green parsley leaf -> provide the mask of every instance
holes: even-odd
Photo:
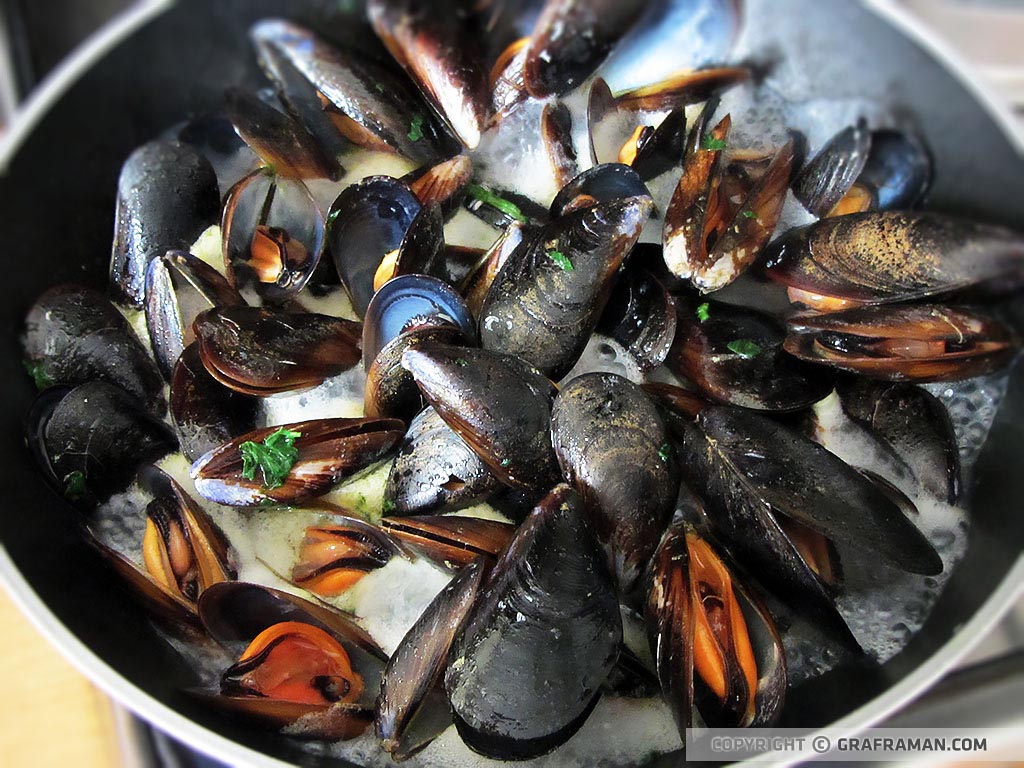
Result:
[[[388,515],[392,513],[395,509],[396,505],[394,501],[390,499],[384,499],[382,503],[382,512],[384,515]]]
[[[415,116],[412,120],[408,136],[411,141],[417,142],[424,138],[424,130],[423,132],[424,118],[421,116]]]
[[[703,138],[701,146],[704,151],[719,151],[724,150],[728,147],[726,141],[716,138],[709,134]]]
[[[502,467],[506,467],[510,466],[511,462],[508,458],[503,458],[500,463]]]
[[[666,443],[661,446],[658,453],[659,457],[663,463],[668,463],[670,459],[672,451],[672,448],[670,444]]]
[[[251,441],[244,442],[239,447],[243,460],[242,477],[248,480],[255,480],[257,468],[261,471],[264,489],[270,490],[281,487],[298,458],[298,450],[294,444],[296,439],[300,437],[302,433],[281,428],[266,437],[261,444]]]
[[[702,324],[710,318],[710,307],[709,303],[705,302],[696,307],[696,316]]]
[[[753,341],[745,339],[739,339],[730,342],[726,345],[728,349],[743,358],[752,358],[761,353],[761,347]]]
[[[54,385],[54,382],[45,369],[43,361],[35,361],[27,359],[22,362],[26,370],[32,378],[38,390],[42,390]]]
[[[574,266],[569,258],[560,251],[556,250],[548,250],[546,255],[550,258],[564,271],[569,272],[574,270]]]
[[[460,367],[467,367],[468,363],[465,359],[461,358],[456,358],[455,363]]]
[[[85,499],[88,495],[84,473],[80,470],[74,470],[63,478],[64,495],[67,499],[74,502]]]
[[[742,216],[749,219],[756,219],[758,218],[757,214],[753,211],[749,210],[743,210],[741,213]]]
[[[467,194],[484,204],[492,207],[521,223],[527,223],[528,221],[521,211],[521,209],[513,203],[499,196],[485,187],[471,183],[466,189]]]

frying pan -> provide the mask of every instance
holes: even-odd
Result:
[[[158,639],[141,612],[97,562],[74,529],[72,509],[48,489],[23,446],[21,421],[34,395],[21,364],[17,330],[30,303],[47,287],[67,280],[102,286],[106,279],[118,169],[132,149],[183,118],[216,107],[227,85],[259,82],[245,33],[250,23],[272,14],[336,31],[356,23],[342,17],[345,2],[281,0],[186,0],[166,7],[148,6],[124,18],[70,62],[48,83],[11,130],[0,153],[0,210],[3,214],[0,293],[0,381],[4,389],[0,410],[0,574],[16,601],[45,636],[102,689],[160,729],[206,753],[233,764],[278,766],[280,761],[317,765],[341,764],[305,753],[293,741],[229,722],[192,703],[178,689],[190,677],[181,660]],[[751,0],[750,6],[773,9],[764,33],[799,70],[814,74],[810,89],[824,97],[838,88],[902,105],[914,118],[935,153],[937,172],[931,207],[1020,227],[1024,194],[1024,160],[1008,116],[991,99],[969,85],[961,67],[901,17],[846,0]],[[1024,491],[1024,374],[1018,369],[970,481],[968,501],[973,526],[969,549],[923,629],[897,657],[873,671],[839,669],[791,692],[783,725],[834,726],[851,731],[877,723],[937,680],[1011,605],[1024,582],[1024,516],[1019,513]]]

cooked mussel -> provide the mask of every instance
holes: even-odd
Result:
[[[728,115],[704,136],[699,123],[691,133],[683,172],[666,213],[663,236],[665,262],[676,276],[689,280],[704,293],[719,289],[732,282],[750,267],[769,240],[779,220],[787,191],[794,158],[793,141],[789,142],[775,153],[764,173],[737,201],[729,194],[724,157],[731,121]]]
[[[79,507],[88,508],[122,490],[133,480],[139,466],[159,460],[177,447],[174,436],[166,425],[149,413],[141,402],[119,387],[104,381],[92,381],[72,389],[54,388],[43,392],[33,406],[26,425],[27,439],[41,469],[56,489]]]
[[[762,411],[796,411],[810,406],[828,396],[832,392],[833,378],[827,371],[798,361],[784,351],[785,331],[784,325],[771,317],[751,309],[714,302],[702,302],[679,298],[678,330],[666,363],[675,372],[683,376],[707,398],[723,403]]]
[[[561,485],[544,498],[519,529],[474,603],[464,628],[452,646],[444,683],[459,734],[472,749],[491,758],[526,759],[544,754],[565,742],[582,725],[598,700],[602,686],[615,663],[622,638],[621,619],[613,581],[605,556],[587,522],[582,501],[569,487]]]
[[[830,140],[803,168],[793,184],[793,193],[807,210],[819,218],[829,216],[849,193],[861,175],[867,161],[871,146],[871,133],[865,120],[861,119],[855,125],[847,127]]]
[[[642,178],[629,166],[619,163],[610,163],[595,166],[583,172],[562,188],[553,200],[550,210],[553,217],[562,217],[576,210],[603,204],[650,197],[650,193]]]
[[[209,310],[199,315],[193,324],[202,361],[209,373],[220,383],[238,392],[260,396],[311,387],[358,364],[360,358],[361,328],[358,323],[331,316],[308,313],[286,313],[282,311],[240,306]]]
[[[669,435],[656,407],[638,386],[614,374],[591,373],[575,378],[563,388],[556,399],[552,413],[552,441],[564,476],[574,485],[586,504],[598,538],[608,547],[620,587],[627,592],[634,586],[650,558],[671,515],[678,492],[679,472],[671,448]]]
[[[824,311],[858,305],[901,302],[948,294],[981,284],[1003,290],[1019,286],[1024,278],[1024,238],[1010,230],[931,212],[886,212],[882,211],[829,218],[789,232],[772,245],[767,254],[766,275],[788,287],[790,300]]]
[[[577,157],[572,132],[572,114],[563,102],[556,102],[545,106],[541,116],[541,136],[557,186],[560,189],[578,175]]]
[[[295,504],[327,493],[337,484],[376,463],[397,446],[405,430],[401,421],[384,419],[348,419],[340,418],[305,422],[255,430],[207,453],[193,464],[191,472],[198,493],[209,500],[231,506],[252,506],[260,504]]]
[[[164,409],[161,381],[152,361],[120,312],[100,292],[73,285],[63,285],[48,289],[34,304],[26,317],[24,341],[25,363],[40,389],[52,386],[75,386],[93,380],[107,381],[120,387],[157,413]]]
[[[145,274],[150,260],[172,249],[187,250],[205,229],[218,222],[220,199],[217,177],[209,161],[190,146],[177,142],[157,141],[144,145],[131,154],[123,166],[118,183],[117,208],[110,268],[110,282],[116,301],[141,309],[145,299]]]
[[[409,181],[409,188],[425,208],[439,204],[447,215],[453,209],[453,203],[472,178],[473,170],[472,160],[466,155],[459,155],[451,159],[437,164],[421,172],[414,172]]]
[[[942,572],[943,564],[933,547],[890,498],[871,482],[831,453],[799,433],[752,411],[712,406],[699,412],[695,424],[682,424],[681,465],[695,492],[705,501],[713,533],[728,554],[754,578],[780,598],[853,647],[857,645],[833,603],[836,569],[831,541],[854,547],[906,571],[933,575]]]
[[[376,33],[396,60],[412,77],[420,89],[466,147],[473,150],[478,144],[489,117],[490,101],[479,31],[472,11],[462,3],[451,0],[437,0],[427,5],[409,0],[370,0],[367,6],[368,15]]]
[[[662,284],[648,270],[631,267],[621,277],[613,291],[598,325],[597,331],[616,340],[626,348],[644,371],[649,371],[664,363],[676,335],[677,323],[675,300]]]
[[[479,319],[481,309],[492,284],[508,259],[524,239],[524,228],[520,223],[516,222],[507,227],[484,255],[478,268],[466,277],[463,283],[461,292],[473,317]]]
[[[494,520],[460,515],[426,515],[420,516],[386,517],[381,520],[381,526],[395,539],[415,552],[443,567],[456,570],[464,568],[481,559],[488,567],[504,553],[516,530],[515,525]]]
[[[385,504],[393,515],[424,515],[457,510],[486,498],[497,490],[501,484],[478,455],[431,407],[424,410],[413,418],[390,471],[384,493]]]
[[[193,325],[195,319],[201,312],[216,307],[243,306],[245,301],[220,273],[197,257],[181,251],[172,251],[152,259],[146,272],[146,320],[153,352],[165,377],[169,379],[176,363],[184,349],[195,340]]]
[[[542,374],[517,357],[480,350],[425,343],[405,352],[402,363],[413,375],[425,398],[437,411],[438,415],[471,447],[501,481],[521,490],[539,490],[550,486],[559,476],[556,459],[551,446],[550,411],[555,392],[554,384]]]
[[[884,380],[925,382],[961,380],[1000,369],[1012,361],[1018,349],[1018,342],[1009,328],[993,318],[965,309],[941,305],[918,304],[860,307],[822,315],[801,314],[790,319],[785,351],[803,360]]]
[[[376,527],[356,518],[346,518],[334,523],[307,527],[300,548],[298,560],[292,571],[292,581],[298,586],[323,597],[336,597],[350,588],[368,573],[386,565],[390,559],[401,552],[392,539]]]
[[[957,503],[960,492],[960,456],[956,438],[948,411],[938,399],[922,388],[907,384],[878,382],[859,377],[840,380],[836,387],[844,413],[856,422],[869,429],[873,435],[885,442],[910,467],[921,486],[929,492],[951,504]]]
[[[934,172],[931,155],[921,139],[912,133],[887,129],[873,132],[871,150],[859,182],[872,192],[878,210],[901,210],[917,206],[926,196],[931,186]]]
[[[627,198],[582,209],[556,220],[535,240],[527,241],[511,255],[491,286],[480,314],[480,338],[484,349],[520,356],[553,379],[561,378],[578,360],[599,320],[621,265],[639,237],[653,205],[650,196]]]
[[[305,185],[300,181],[279,175],[272,169],[260,168],[235,185],[229,192],[225,201],[222,220],[224,263],[229,281],[237,288],[251,287],[266,300],[275,303],[283,303],[302,290],[315,271],[323,252],[325,224],[323,216]]]
[[[649,641],[664,694],[682,735],[691,725],[694,707],[709,727],[770,726],[780,716],[787,685],[785,654],[774,621],[761,601],[742,585],[709,541],[687,523],[675,523],[665,534],[653,559],[652,578],[646,609]]]
[[[616,95],[616,101],[621,108],[632,110],[651,112],[667,111],[705,102],[719,95],[726,90],[746,81],[751,75],[750,68],[739,66],[722,66],[680,71],[660,81],[626,91]]]

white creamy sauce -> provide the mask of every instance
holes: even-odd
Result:
[[[853,465],[870,468],[896,483],[916,501],[921,513],[914,521],[942,556],[945,572],[934,578],[901,573],[842,550],[846,590],[838,603],[842,614],[870,655],[882,662],[897,653],[920,628],[968,545],[968,522],[963,510],[942,504],[913,487],[865,432],[848,421],[833,398],[818,406],[822,444]],[[799,74],[783,72],[783,77],[727,93],[717,114],[733,113],[732,146],[771,150],[787,139],[787,127],[803,131],[812,153],[858,116],[867,116],[874,128],[893,122],[885,103],[852,97],[824,101],[806,98]],[[228,537],[240,579],[302,593],[287,581],[308,525],[332,523],[330,512],[313,504],[307,509],[234,509],[207,502],[195,493],[186,460],[178,453],[160,464],[191,493]],[[604,697],[580,731],[567,744],[529,766],[633,766],[656,754],[680,749],[679,737],[667,707],[659,701]],[[396,558],[330,602],[351,612],[389,654],[451,576],[427,561]],[[553,173],[539,136],[541,103],[522,106],[497,129],[485,135],[473,157],[477,180],[498,190],[514,189],[547,208],[557,191]],[[267,427],[313,419],[363,415],[364,371],[358,366],[311,389],[265,398],[259,406],[258,424]],[[959,384],[929,387],[950,408],[967,473],[984,441],[1006,387],[1005,374]],[[139,562],[147,496],[135,485],[103,504],[97,515],[97,533],[111,546]],[[414,166],[396,155],[358,150],[342,159],[347,170],[342,181],[310,183],[311,192],[324,213],[344,187],[369,175],[405,176]],[[821,674],[842,661],[841,654],[804,624],[797,623],[784,637],[793,683]],[[373,521],[379,520],[389,462],[385,462],[344,483],[321,500]],[[608,371],[640,383],[644,376],[618,343],[596,335],[565,381],[588,371]],[[459,765],[506,766],[471,753],[451,727],[406,765],[412,768]],[[339,756],[367,766],[390,765],[371,732],[358,739],[337,744],[305,743],[308,751]],[[493,244],[499,231],[464,210],[445,225],[448,243],[483,248]],[[562,100],[570,108],[580,171],[592,165],[586,122],[588,83]],[[649,82],[652,69],[617,55],[596,74],[607,77],[615,91]],[[677,170],[651,182],[657,217],[647,227],[643,239],[660,243],[662,219],[679,175]],[[346,294],[342,288],[322,298],[302,294],[297,300],[309,311],[355,318]],[[197,240],[191,252],[223,272],[220,229],[212,226]],[[225,660],[171,639],[173,645],[213,680]],[[807,223],[808,213],[789,195],[779,228]],[[144,312],[124,312],[141,341],[149,348]],[[646,654],[642,629],[635,620],[627,624],[631,646]],[[656,61],[676,61],[685,29]],[[460,513],[505,519],[486,504]],[[743,38],[735,60],[759,49]],[[659,368],[648,378],[676,383],[671,373]],[[690,45],[696,63],[704,63],[709,51]],[[756,18],[746,28],[757,30]]]

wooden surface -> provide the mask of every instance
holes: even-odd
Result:
[[[42,639],[11,601],[4,590],[0,588],[0,676],[5,690],[0,698],[0,764],[6,768],[39,767],[109,768],[121,764],[111,706],[108,700]]]

